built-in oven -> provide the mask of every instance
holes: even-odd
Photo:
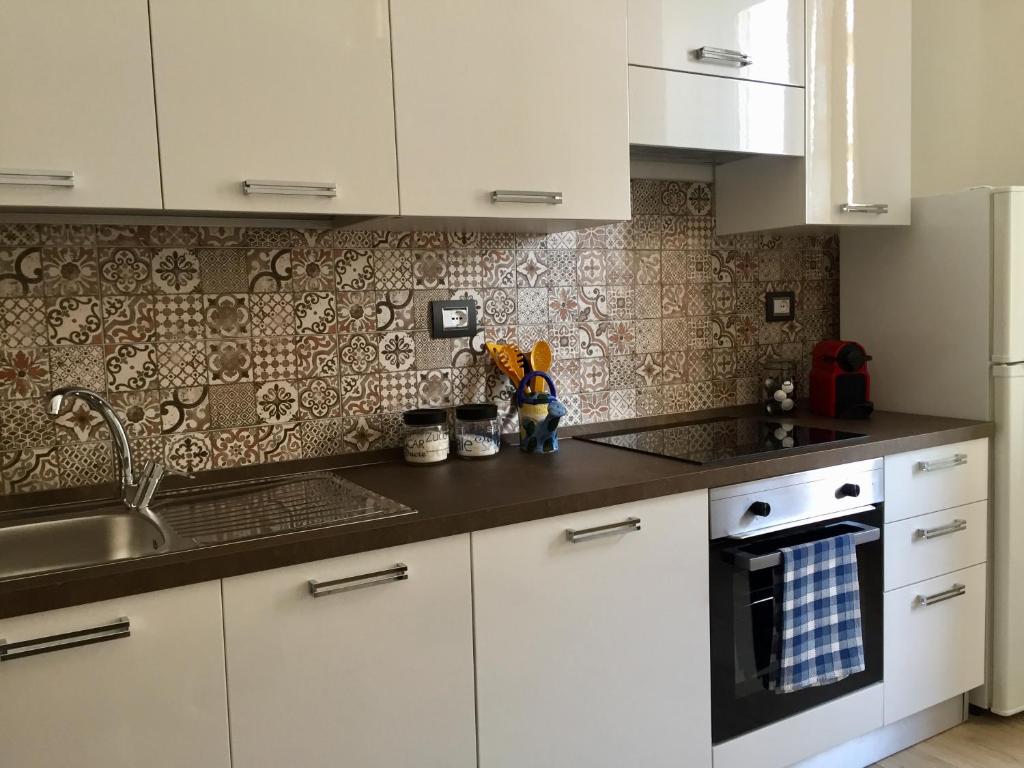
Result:
[[[710,507],[710,581],[712,720],[713,741],[716,745],[883,680],[883,484],[881,459],[712,489]],[[781,631],[782,557],[779,548],[843,534],[854,534],[858,572],[865,669],[831,684],[785,693],[777,692],[772,684],[778,669],[778,637]]]

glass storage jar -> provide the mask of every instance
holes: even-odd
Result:
[[[413,409],[403,412],[404,432],[404,458],[407,463],[416,464],[429,464],[445,461],[449,454],[449,437],[446,411],[441,409]]]
[[[797,395],[795,387],[796,375],[796,366],[794,362],[785,360],[776,359],[765,361],[762,380],[763,386],[763,399],[766,412],[770,415],[778,415],[792,411],[794,407]]]
[[[497,455],[500,449],[501,437],[501,426],[497,406],[491,403],[461,405],[455,408],[455,441],[457,456],[464,458],[483,458]]]

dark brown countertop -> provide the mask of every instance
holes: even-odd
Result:
[[[171,552],[64,571],[40,573],[0,581],[0,618],[228,577],[235,575],[633,501],[759,479],[944,444],[992,436],[992,423],[914,415],[879,412],[869,421],[848,422],[796,415],[793,420],[804,425],[866,433],[868,437],[830,447],[798,449],[777,455],[763,454],[706,467],[566,438],[558,454],[538,457],[507,447],[494,459],[475,461],[452,460],[436,466],[411,466],[392,460],[358,466],[330,467],[348,480],[418,510],[418,514],[330,528],[323,528]],[[726,415],[755,415],[756,409],[742,408],[592,426],[580,432],[680,424]],[[326,468],[329,464],[319,461],[259,468],[255,475]],[[20,514],[7,499],[5,515]]]

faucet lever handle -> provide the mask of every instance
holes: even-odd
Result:
[[[137,485],[137,490],[135,498],[135,509],[147,509],[153,496],[156,492],[165,473],[165,468],[161,464],[148,460],[144,466]]]

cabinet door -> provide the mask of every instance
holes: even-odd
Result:
[[[301,766],[307,768],[347,766],[372,767],[475,768],[472,615],[468,534],[231,578],[224,581],[225,627],[234,768]],[[321,582],[322,597],[313,597],[309,580]]]
[[[326,214],[397,214],[397,188],[387,0],[215,0],[151,0],[154,64],[164,190],[166,208],[181,210],[291,212]],[[243,181],[284,183],[280,185],[254,184],[245,193]]]
[[[809,104],[807,190],[808,223],[856,226],[910,224],[911,0],[810,0],[807,4],[808,49],[818,54],[809,71],[807,96]],[[887,212],[873,206],[887,206]]]
[[[985,654],[986,564],[979,565],[886,593],[884,597],[885,656],[884,667],[884,713],[886,726],[984,683]]]
[[[773,3],[757,0],[628,0],[629,64],[796,86],[804,85],[804,0],[777,0]]]
[[[146,0],[106,0],[101,4],[67,0],[5,0],[0,7],[0,99],[5,115],[0,121],[0,206],[142,208],[161,208],[160,181]]]
[[[521,768],[525,766],[587,766],[593,768],[641,765],[650,768],[711,765],[707,494],[701,491],[472,533],[476,634],[480,768]],[[577,531],[575,544],[567,539],[568,530]]]
[[[885,516],[887,523],[988,499],[989,485],[988,438],[975,440],[886,456],[884,462],[886,499]]]
[[[22,768],[52,768],[57,765],[84,768],[230,768],[225,681],[220,582],[206,583],[8,619],[0,621],[0,635],[6,646],[0,657],[0,765]]]
[[[626,31],[625,0],[522,0],[512,3],[495,0],[391,0],[391,10],[402,215],[556,219],[626,219],[630,217],[628,141]],[[494,191],[527,192],[510,202],[491,202]],[[560,205],[554,196],[537,193],[562,193]]]

